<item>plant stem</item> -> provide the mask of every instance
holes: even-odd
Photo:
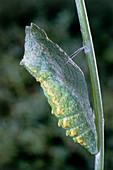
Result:
[[[101,94],[99,79],[97,67],[95,54],[93,44],[91,33],[88,20],[85,4],[84,0],[75,0],[75,1],[77,8],[78,15],[81,28],[81,31],[84,44],[84,45],[89,49],[85,51],[87,57],[89,69],[91,82],[93,98],[94,109],[95,113],[95,120],[97,132],[98,138],[98,152],[95,156],[95,170],[103,170],[104,166],[104,125],[103,108]]]

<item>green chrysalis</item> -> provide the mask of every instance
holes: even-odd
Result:
[[[97,136],[96,129],[94,121],[95,120],[94,115],[90,106],[90,102],[89,102],[87,86],[85,80],[84,75],[80,68],[76,65],[60,47],[49,39],[44,31],[37,26],[33,24],[30,25],[32,26],[26,27],[25,50],[24,58],[20,63],[25,66],[28,71],[36,78],[36,80],[40,82],[44,92],[52,109],[52,113],[58,118],[58,125],[66,129],[66,135],[72,137],[74,141],[79,143],[85,147],[92,154],[97,154]]]

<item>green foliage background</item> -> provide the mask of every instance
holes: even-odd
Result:
[[[94,165],[94,158],[82,147],[78,144],[74,143],[71,138],[65,136],[65,131],[57,126],[57,119],[50,114],[50,108],[44,95],[39,83],[37,83],[31,75],[21,66],[19,64],[24,52],[24,39],[25,35],[24,30],[26,25],[30,25],[32,21],[46,31],[50,39],[59,44],[69,55],[77,49],[82,46],[82,42],[80,33],[80,29],[75,7],[74,0],[31,0],[33,1],[25,0],[0,0],[0,170],[42,170],[46,168],[48,170],[63,170],[61,169],[70,170],[92,170]],[[113,0],[87,0],[86,3],[94,42],[98,65],[103,97],[105,121],[105,169],[113,169],[113,9]],[[82,53],[74,60],[83,68],[88,82],[88,72],[86,60]]]

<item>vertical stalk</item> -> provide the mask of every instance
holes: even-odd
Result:
[[[104,166],[104,123],[103,110],[101,94],[99,79],[97,67],[95,54],[93,44],[91,33],[88,20],[85,4],[84,0],[75,0],[76,5],[79,19],[81,30],[83,40],[84,44],[84,45],[89,49],[85,51],[87,57],[89,69],[91,82],[93,98],[93,102],[95,114],[95,120],[97,132],[98,138],[98,152],[95,156],[95,170],[103,170]]]

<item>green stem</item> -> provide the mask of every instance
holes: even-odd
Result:
[[[85,4],[84,0],[75,0],[75,1],[77,8],[78,15],[81,28],[82,38],[83,36],[84,45],[88,48],[85,52],[87,57],[89,69],[91,81],[92,91],[93,96],[93,100],[95,115],[95,120],[97,132],[98,138],[98,152],[95,156],[95,170],[103,170],[104,166],[104,123],[103,110],[101,94],[99,79],[97,67],[95,54],[93,45],[91,33],[88,20]]]

